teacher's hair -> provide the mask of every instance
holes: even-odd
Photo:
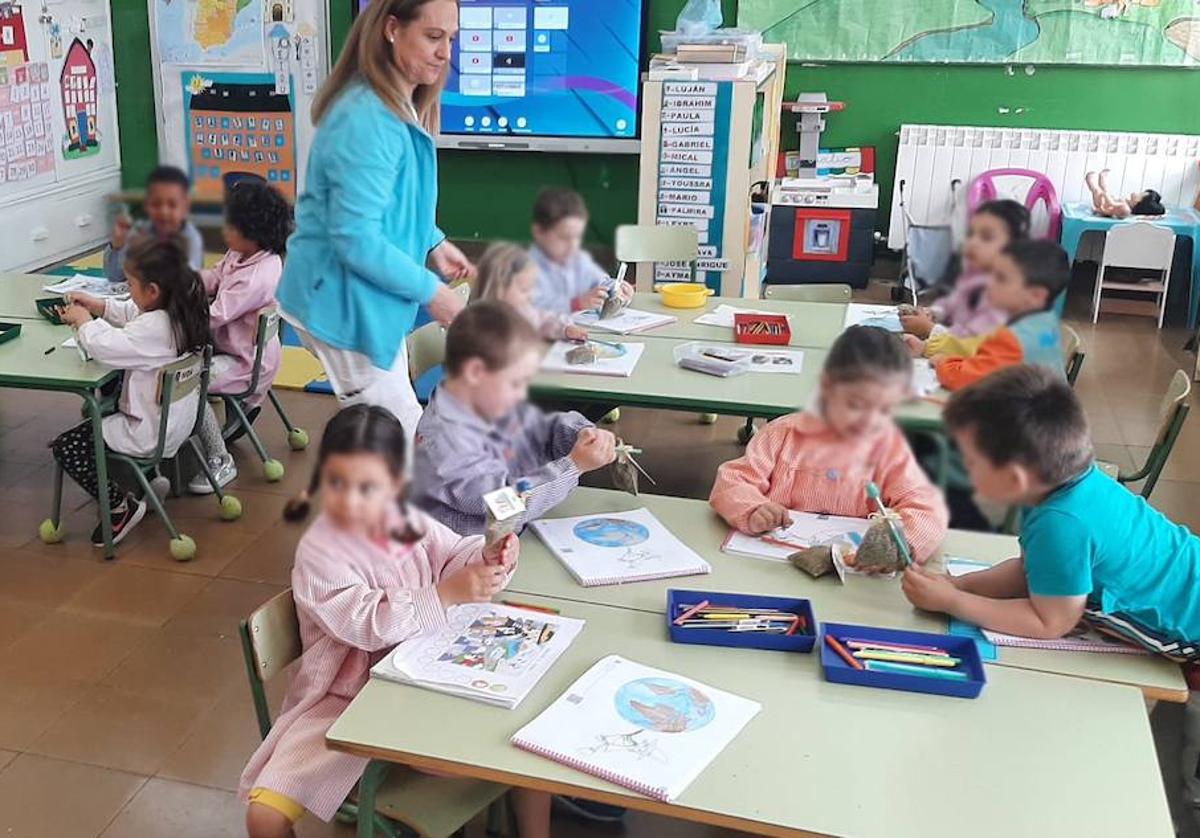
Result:
[[[397,71],[391,56],[391,48],[386,39],[385,26],[390,16],[407,26],[418,17],[421,8],[433,0],[373,0],[358,15],[347,37],[340,57],[314,100],[311,113],[313,123],[318,124],[344,89],[358,79],[365,81],[390,109],[405,120],[411,120],[415,109],[416,121],[431,134],[436,134],[439,128],[439,100],[445,82],[446,72],[434,85],[418,85],[413,93],[412,110],[397,89],[395,82]]]

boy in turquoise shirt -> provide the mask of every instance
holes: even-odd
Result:
[[[1065,636],[1082,620],[1172,660],[1193,665],[1200,661],[1200,539],[1102,472],[1095,466],[1089,429],[1081,407],[1069,385],[1052,370],[1024,365],[1001,370],[952,396],[943,418],[962,452],[965,465],[977,494],[996,503],[1027,507],[1020,537],[1021,555],[980,572],[952,578],[912,569],[905,572],[901,587],[915,607],[940,612],[1003,633],[1049,639]],[[1173,814],[1184,835],[1200,828],[1200,693],[1192,692],[1186,709],[1164,711],[1161,716],[1184,713],[1182,752],[1164,768]],[[1155,727],[1164,721],[1156,709]]]

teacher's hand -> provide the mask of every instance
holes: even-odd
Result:
[[[431,251],[430,255],[434,268],[444,277],[449,280],[469,279],[475,276],[476,268],[459,248],[446,239]]]
[[[449,286],[439,283],[437,290],[433,299],[428,303],[427,307],[431,316],[444,326],[448,326],[464,307],[466,303],[462,295],[453,290]]]

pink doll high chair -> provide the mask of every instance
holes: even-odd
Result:
[[[1022,177],[1030,179],[1032,182],[1023,202],[1031,214],[1039,202],[1044,203],[1049,226],[1043,238],[1053,241],[1058,241],[1060,237],[1062,218],[1061,206],[1054,186],[1044,174],[1030,170],[1017,168],[1000,168],[986,171],[978,175],[972,182],[968,192],[967,203],[969,213],[973,213],[981,204],[999,197],[996,185],[996,179],[1008,177]]]

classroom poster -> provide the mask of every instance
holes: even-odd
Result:
[[[100,151],[101,130],[99,101],[101,86],[96,64],[92,56],[93,40],[85,42],[76,37],[67,49],[59,78],[59,92],[64,121],[65,133],[61,141],[62,158],[70,160],[91,156]]]
[[[54,154],[51,95],[48,66],[44,61],[14,66],[0,66],[0,184],[19,183],[54,173]]]
[[[264,6],[261,0],[153,0],[155,35],[160,62],[198,66],[246,65],[264,66]]]
[[[738,25],[762,31],[765,41],[786,43],[792,61],[952,63],[1020,63],[1187,67],[1200,67],[1200,6],[1193,0],[859,0],[853,3],[842,0],[741,0],[738,5]]]
[[[186,154],[196,196],[205,200],[222,201],[227,187],[241,179],[258,177],[277,188],[290,202],[296,199],[296,162],[293,96],[277,92],[275,76],[270,73],[205,73],[201,71],[186,71],[182,75]]]
[[[0,3],[0,66],[14,67],[29,62],[29,56],[23,9],[22,5]]]

